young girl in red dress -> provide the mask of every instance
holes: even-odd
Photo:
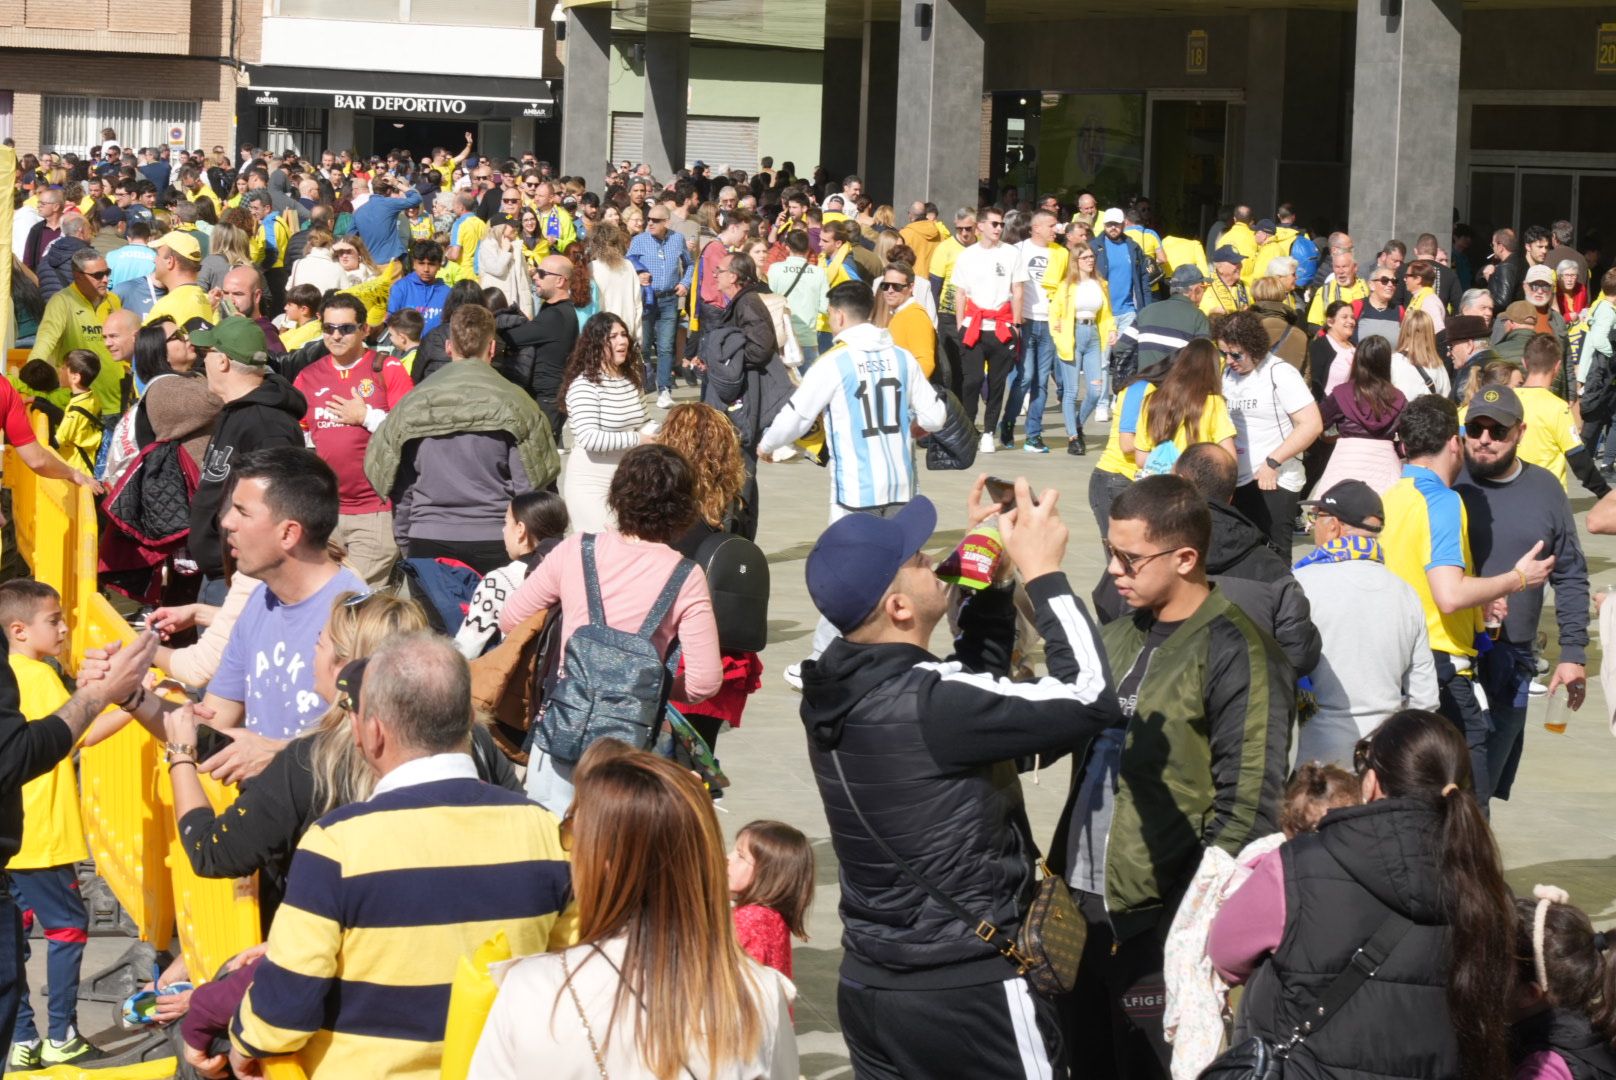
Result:
[[[814,892],[815,862],[811,844],[802,832],[782,822],[762,820],[750,823],[741,830],[728,857],[728,883],[734,907],[734,922],[741,947],[758,963],[776,969],[790,979],[792,975],[792,935],[807,941],[804,920]]]

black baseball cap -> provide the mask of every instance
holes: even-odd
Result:
[[[1478,418],[1491,419],[1511,429],[1522,421],[1524,412],[1519,399],[1514,390],[1506,386],[1487,386],[1473,396],[1465,415],[1466,422]]]
[[[1358,480],[1344,480],[1334,485],[1319,499],[1303,502],[1302,506],[1315,508],[1334,517],[1348,525],[1372,532],[1379,532],[1385,521],[1384,507],[1381,498],[1368,484]],[[1370,519],[1375,519],[1378,523],[1371,523]]]

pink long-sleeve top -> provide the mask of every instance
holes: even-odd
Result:
[[[1253,865],[1249,877],[1226,901],[1212,922],[1207,944],[1207,955],[1222,978],[1233,986],[1244,983],[1263,959],[1277,949],[1282,939],[1286,918],[1286,900],[1281,853],[1277,849],[1260,857]]]
[[[595,555],[606,622],[614,629],[637,632],[682,556],[665,544],[644,541],[630,542],[613,530],[596,534]],[[712,696],[723,686],[723,666],[705,573],[698,566],[689,573],[669,613],[652,638],[665,655],[676,636],[683,649],[684,668],[673,684],[672,696],[686,702],[700,702]],[[564,539],[533,571],[510,598],[500,616],[500,632],[508,634],[529,617],[559,602],[562,615],[560,649],[578,627],[588,624],[588,604],[582,566],[581,534]]]

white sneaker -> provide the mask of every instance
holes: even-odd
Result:
[[[1111,419],[1110,403],[1108,399],[1103,399],[1097,406],[1093,414],[1093,421],[1100,423],[1109,423]]]
[[[1529,694],[1532,696],[1541,696],[1547,693],[1547,686],[1541,681],[1534,679],[1529,683]]]
[[[674,400],[668,390],[660,390],[656,400],[656,407],[664,410],[672,408],[674,404]]]
[[[978,451],[979,454],[990,454],[996,452],[996,445],[995,436],[990,432],[984,432],[980,437]]]
[[[783,677],[788,685],[799,692],[803,690],[802,671],[802,663],[798,661],[789,665],[783,670]]]

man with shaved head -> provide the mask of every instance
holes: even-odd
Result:
[[[238,313],[254,320],[265,330],[267,350],[271,355],[284,354],[285,350],[279,338],[279,331],[264,313],[261,306],[265,290],[265,283],[259,270],[252,266],[239,266],[228,271],[216,291],[215,304],[222,307],[222,301],[228,301]]]
[[[503,345],[512,358],[506,369],[508,375],[532,396],[547,416],[554,431],[560,431],[557,397],[567,360],[577,340],[579,328],[576,311],[571,300],[572,261],[564,255],[553,254],[544,256],[534,272],[534,281],[542,306],[527,323],[499,333]]]

